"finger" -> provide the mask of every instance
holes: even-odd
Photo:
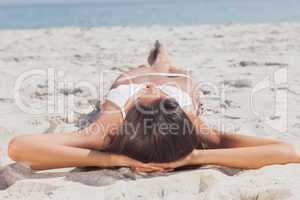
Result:
[[[140,169],[138,170],[141,170],[149,172],[159,172],[164,171],[164,168],[160,167],[154,167],[148,164],[143,164],[145,165],[139,166],[136,167]]]
[[[133,167],[135,168],[131,168],[133,172],[148,172],[153,171],[153,169],[149,169],[145,168]]]
[[[149,163],[148,165],[152,166],[153,167],[164,168],[169,167],[169,164],[163,163]]]
[[[153,166],[149,164],[144,164],[137,167],[150,169],[158,171],[159,170],[163,170],[163,168],[159,166]]]
[[[143,169],[155,172],[163,171],[164,169],[165,168],[157,167],[148,166],[146,167],[142,167],[142,169]]]
[[[174,168],[176,168],[176,166],[171,164],[172,163],[151,163],[150,165],[154,167],[157,167],[165,169]]]
[[[136,168],[136,171],[134,172],[145,172],[147,173],[160,171],[162,170],[157,170],[146,168]]]
[[[154,170],[152,169],[141,168],[137,168],[136,172],[144,172],[149,173],[150,172],[154,172]]]
[[[174,171],[174,168],[170,168],[168,169],[164,169],[165,174],[166,173]]]
[[[137,168],[142,168],[154,170],[159,170],[160,168],[148,165],[148,164],[140,162],[135,161],[130,163],[130,167],[134,172],[136,169]]]

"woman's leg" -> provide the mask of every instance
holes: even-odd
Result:
[[[181,74],[185,74],[190,75],[190,71],[177,68],[171,65],[168,52],[164,46],[158,41],[156,41],[156,42],[153,49],[150,52],[150,53],[148,57],[148,62],[156,71],[161,72],[174,73]]]
[[[168,53],[164,46],[158,41],[157,40],[154,46],[154,49],[152,49],[148,57],[148,63],[153,67],[157,69],[158,71],[163,72],[169,72],[169,71],[171,64],[170,62]]]

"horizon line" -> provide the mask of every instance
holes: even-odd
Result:
[[[25,3],[27,2],[19,3],[0,3],[0,7],[13,7],[32,6],[46,6],[65,5],[87,5],[92,4],[90,5],[97,4],[122,4],[141,3],[170,3],[181,2],[181,0],[155,0],[151,1],[145,0],[130,0],[126,2],[124,2],[121,0],[115,0],[109,1],[111,0],[105,0],[100,2],[95,0],[89,0],[91,1],[81,2],[53,2],[55,3],[50,2],[44,3],[37,2]],[[199,1],[197,0],[189,0],[192,1]],[[203,0],[205,1],[207,0]]]

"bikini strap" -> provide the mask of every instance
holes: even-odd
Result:
[[[130,80],[135,78],[147,76],[156,76],[154,75],[163,76],[179,77],[183,77],[192,78],[189,75],[176,73],[156,73],[152,72],[154,73],[150,73],[139,75],[126,77],[126,76],[122,78],[121,77],[118,81]]]
[[[120,110],[122,115],[122,119],[124,120],[126,116],[126,114],[124,106],[123,107],[119,107]]]

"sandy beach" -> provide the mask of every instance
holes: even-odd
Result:
[[[13,163],[7,156],[7,146],[10,139],[19,134],[64,132],[78,129],[79,119],[84,119],[104,97],[114,79],[124,71],[142,64],[146,64],[146,59],[153,42],[158,39],[169,49],[173,66],[191,70],[193,78],[201,83],[205,111],[202,117],[210,126],[249,135],[277,138],[290,142],[300,147],[300,68],[300,23],[279,23],[277,24],[230,24],[224,25],[124,27],[39,29],[33,30],[0,30],[0,39],[0,196],[0,200],[35,199],[74,200],[83,198],[90,199],[201,199],[266,200],[299,199],[300,175],[300,165],[271,166],[256,170],[241,170],[212,166],[166,174],[136,174],[125,168],[114,170],[99,170],[86,171],[79,169],[62,169],[33,173],[25,166]]]

